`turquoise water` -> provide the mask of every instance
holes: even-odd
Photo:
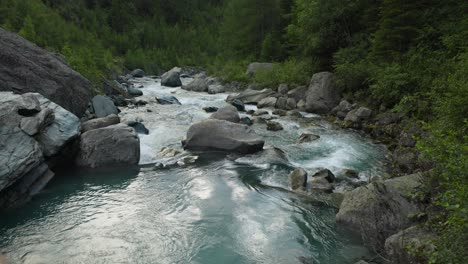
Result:
[[[207,114],[200,110],[202,106],[223,106],[225,95],[196,94],[175,89],[164,88],[148,79],[143,90],[153,112],[148,113],[145,108],[124,110],[121,115],[125,119],[140,117],[152,133],[141,137],[142,153],[141,165],[133,168],[88,171],[70,167],[62,169],[45,190],[23,207],[2,213],[0,220],[0,249],[12,263],[226,263],[352,263],[369,254],[358,237],[335,224],[336,208],[325,203],[289,192],[287,185],[287,175],[292,168],[260,164],[239,164],[219,153],[201,155],[199,162],[188,167],[158,170],[152,165],[160,158],[157,153],[162,146],[180,147],[180,141],[191,123],[206,118]],[[279,121],[286,127],[285,131],[274,133],[265,130],[264,125],[255,125],[254,129],[271,145],[283,149],[294,166],[301,166],[312,172],[321,167],[327,167],[340,178],[340,172],[347,168],[359,171],[362,182],[385,171],[385,149],[352,132],[340,130],[319,119],[305,122],[286,118]],[[182,102],[183,106],[160,106],[152,104],[151,98],[158,94],[173,94]],[[302,132],[311,132],[321,135],[321,140],[297,146],[295,141]]]

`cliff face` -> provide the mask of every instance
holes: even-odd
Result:
[[[92,96],[92,83],[70,68],[60,57],[45,50],[17,35],[6,31],[0,28],[0,91],[10,91],[20,94],[31,92],[39,93],[50,100],[76,115],[80,117],[86,109],[86,107]]]

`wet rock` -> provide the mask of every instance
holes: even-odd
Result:
[[[161,84],[162,86],[173,87],[177,87],[182,86],[182,83],[179,75],[180,73],[180,68],[178,68],[176,67],[165,73],[161,76]]]
[[[320,136],[313,134],[307,133],[303,133],[299,138],[296,143],[296,144],[300,144],[314,141],[320,139]]]
[[[267,121],[267,130],[272,131],[278,131],[283,130],[283,128],[281,124],[277,122],[273,121]]]
[[[288,115],[295,118],[302,118],[303,116],[299,111],[293,110],[294,111],[290,111],[289,110]]]
[[[272,164],[290,166],[290,164],[287,156],[285,152],[282,150],[278,148],[274,147],[270,147],[263,150],[254,154],[239,158],[235,160],[237,163],[246,164],[263,164],[274,165]]]
[[[31,92],[38,93],[76,115],[81,117],[86,110],[88,103],[92,97],[92,83],[83,77],[67,65],[62,58],[53,53],[51,53],[28,41],[16,34],[0,29],[0,81],[1,79],[0,91],[10,91],[21,94]]]
[[[288,85],[286,84],[280,84],[278,88],[278,93],[282,94],[283,95],[287,95],[289,90]]]
[[[222,120],[210,119],[192,125],[188,130],[186,140],[183,141],[184,149],[204,151],[222,151],[242,153],[246,154],[258,152],[263,149],[264,142],[252,129],[247,126],[234,123]]]
[[[412,222],[411,215],[415,215],[421,213],[421,205],[412,200],[412,195],[422,189],[422,175],[418,174],[414,174],[382,181],[377,181],[365,186],[359,187],[352,191],[345,193],[345,197],[336,218],[337,222],[355,230],[360,232],[367,243],[375,248],[379,251],[383,251],[385,239],[391,235],[402,229],[410,226]]]
[[[114,95],[116,96],[112,96],[111,98],[114,103],[115,106],[121,107],[125,107],[129,104],[128,103],[123,95]]]
[[[223,120],[235,123],[239,123],[240,122],[240,118],[237,109],[233,106],[225,106],[227,107],[220,108],[217,112],[213,113],[210,117],[210,119],[214,119]]]
[[[359,178],[359,173],[357,171],[349,169],[345,169],[344,171],[343,169],[343,175],[348,178],[357,179]]]
[[[202,108],[205,112],[210,113],[212,113],[218,111],[218,108],[216,107],[204,107]]]
[[[260,110],[257,110],[251,115],[256,116],[267,115],[270,113],[266,110],[258,109]]]
[[[370,118],[372,112],[369,108],[363,107],[358,107],[360,108],[351,111],[346,115],[345,120],[346,121],[354,123],[360,123]]]
[[[120,113],[119,112],[117,108],[111,99],[108,97],[100,95],[98,95],[93,98],[91,102],[92,106],[92,111],[95,115],[96,117],[100,118],[105,117],[109,115],[116,114]]]
[[[435,235],[420,227],[416,226],[412,226],[393,235],[386,239],[385,244],[385,251],[388,258],[394,263],[427,263],[427,259],[428,253],[432,252],[436,249],[432,242],[436,237]]]
[[[252,110],[248,110],[246,113],[250,115],[253,115],[255,112],[255,110],[251,109]]]
[[[83,123],[82,124],[81,130],[83,133],[88,131],[105,127],[113,125],[120,123],[120,119],[117,115],[113,114],[106,117],[94,119],[87,121]]]
[[[208,92],[209,88],[210,85],[219,85],[215,83],[217,83],[217,79],[212,77],[208,77],[203,73],[201,74],[197,74],[191,82],[186,85],[182,85],[182,89],[190,91],[201,92]],[[217,87],[213,86],[213,89]]]
[[[139,99],[141,100],[136,100],[134,103],[135,106],[144,106],[148,104],[148,102],[144,100]]]
[[[259,102],[257,106],[258,108],[275,107],[277,100],[277,98],[275,97],[268,97],[259,101]]]
[[[243,124],[249,126],[253,125],[253,124],[252,120],[248,117],[242,117],[240,120],[240,124]]]
[[[329,72],[321,72],[313,75],[308,89],[306,93],[306,108],[307,112],[322,114],[329,113],[333,108],[339,104],[341,97],[341,89],[335,85],[334,78],[333,74]]]
[[[76,161],[77,165],[85,167],[89,167],[93,168],[109,166],[117,166],[134,165],[138,164],[140,156],[140,144],[138,136],[133,128],[122,124],[118,124],[112,126],[88,131],[81,135],[79,147],[79,152]]]
[[[134,70],[129,74],[133,77],[136,78],[141,78],[146,76],[146,74],[143,70],[139,69],[136,69]]]
[[[326,179],[329,183],[333,183],[336,179],[335,175],[329,170],[327,169],[321,169],[312,176],[312,178],[322,178]]]
[[[54,114],[53,110],[49,109],[50,108],[46,108],[44,109],[34,116],[28,117],[23,117],[21,120],[20,128],[27,134],[30,136],[33,136],[37,134],[46,127],[52,124],[55,118],[55,114]]]
[[[223,85],[217,84],[213,84],[208,86],[208,92],[209,94],[213,94],[224,93],[225,91],[225,87]]]
[[[246,74],[250,76],[254,76],[255,74],[259,72],[263,72],[272,70],[273,66],[273,64],[271,63],[264,63],[254,62],[249,64],[247,69]]]
[[[160,97],[156,97],[156,100],[159,104],[164,105],[168,105],[172,104],[181,105],[181,104],[177,98],[173,96],[158,96]]]
[[[295,190],[305,188],[307,184],[307,173],[304,169],[300,168],[296,168],[293,172],[290,173],[288,177],[289,181],[289,184],[292,190]]]
[[[272,114],[280,116],[286,116],[287,114],[288,113],[284,110],[279,109],[275,109],[272,113]]]
[[[234,99],[234,100],[230,102],[230,104],[237,108],[238,111],[245,111],[245,107],[244,103],[240,100],[238,99]]]
[[[346,100],[342,100],[339,104],[339,105],[332,109],[332,114],[336,115],[338,118],[343,119],[344,119],[351,110],[353,110],[353,107],[351,103],[350,103]]]
[[[295,99],[291,98],[288,98],[286,102],[286,110],[292,110],[296,108],[297,106]]]
[[[310,191],[313,192],[317,192],[332,193],[334,188],[333,186],[326,178],[322,177],[312,177],[310,181]]]
[[[171,148],[167,147],[163,147],[165,148],[162,148],[159,154],[163,157],[166,158],[171,158],[176,156],[180,154],[181,152],[181,151]]]
[[[139,134],[143,134],[147,135],[149,134],[149,130],[144,126],[144,124],[138,121],[131,121],[127,122],[127,124],[128,126],[134,128],[135,132]]]
[[[276,103],[276,108],[281,109],[287,109],[287,97],[279,97]]]
[[[128,90],[129,95],[137,97],[138,96],[142,96],[143,94],[143,92],[142,91],[138,89],[133,87],[129,87]]]
[[[270,89],[256,90],[252,90],[248,89],[238,94],[229,95],[227,99],[226,100],[227,102],[231,102],[236,99],[240,99],[243,103],[248,104],[257,104],[263,99],[274,95],[275,93]]]

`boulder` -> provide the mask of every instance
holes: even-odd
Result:
[[[297,102],[299,102],[301,100],[305,100],[306,98],[306,93],[308,89],[306,86],[300,86],[288,91],[287,95],[288,97],[293,99]]]
[[[142,96],[143,94],[144,93],[140,90],[132,86],[128,88],[128,91],[129,95],[136,97],[138,96]]]
[[[279,97],[276,103],[276,108],[285,110],[286,108],[287,110],[287,97]]]
[[[208,113],[212,113],[218,111],[218,109],[219,108],[215,107],[209,106],[211,107],[204,107],[202,108],[204,111]]]
[[[360,123],[370,118],[372,111],[369,109],[365,107],[358,107],[360,108],[351,111],[347,114],[344,120],[348,122],[356,123]]]
[[[289,182],[289,184],[292,190],[302,189],[306,187],[307,183],[307,173],[304,169],[300,168],[296,168],[295,170],[291,172],[288,176]]]
[[[348,113],[352,110],[353,110],[353,105],[347,101],[345,100],[343,100],[339,103],[340,104],[332,109],[332,114],[336,115],[339,118],[344,119]]]
[[[139,69],[136,69],[134,70],[129,74],[135,78],[141,78],[146,76],[146,74],[143,70]]]
[[[306,93],[306,111],[313,113],[322,114],[329,113],[333,108],[339,104],[341,97],[341,89],[335,85],[334,78],[333,74],[329,72],[321,72],[313,75],[308,89]]]
[[[287,95],[288,93],[288,91],[289,89],[287,84],[280,84],[278,88],[278,93],[282,94],[283,95]]]
[[[208,86],[208,92],[209,94],[213,94],[224,93],[225,91],[225,87],[223,85],[217,84],[213,84]]]
[[[91,100],[92,110],[96,117],[100,118],[108,116],[113,114],[117,115],[119,112],[117,108],[111,99],[108,97],[100,95],[97,95]]]
[[[216,87],[217,85],[217,79],[212,77],[208,77],[204,74],[203,73],[201,74],[197,74],[191,82],[186,85],[182,85],[182,89],[190,91],[201,92],[208,92],[210,84],[214,86],[211,88],[219,88],[221,87]]]
[[[357,179],[359,178],[359,172],[356,171],[351,169],[344,169],[343,171],[343,175],[348,178]]]
[[[317,192],[332,193],[334,188],[332,184],[324,177],[321,177],[313,176],[311,180],[310,181],[310,191],[313,192]]]
[[[240,99],[243,103],[248,104],[257,104],[263,99],[274,95],[275,94],[271,89],[255,90],[248,89],[238,94],[230,95],[229,95],[227,99],[226,98],[227,102],[231,102],[236,99]]]
[[[118,124],[113,126],[87,131],[81,135],[79,146],[79,151],[76,160],[76,164],[80,166],[93,168],[109,166],[119,166],[134,165],[138,164],[140,156],[140,144],[139,139],[134,129],[123,124]]]
[[[336,179],[335,175],[329,170],[327,169],[321,169],[312,176],[312,178],[322,178],[326,179],[329,183],[333,183]]]
[[[238,111],[245,111],[245,107],[244,103],[240,100],[239,99],[235,99],[231,101],[230,104],[237,108]]]
[[[346,226],[362,234],[364,241],[379,251],[383,251],[385,239],[402,229],[409,227],[412,222],[411,216],[421,213],[421,205],[417,203],[411,198],[416,192],[422,188],[422,174],[414,174],[382,181],[376,181],[365,186],[359,187],[352,191],[346,193],[342,204],[336,218],[337,222]]]
[[[6,31],[0,28],[0,91],[11,91],[21,94],[32,92],[39,93],[50,100],[76,115],[82,117],[92,96],[92,83],[73,70],[66,64],[62,58],[41,48],[17,35]]]
[[[273,66],[273,64],[271,63],[264,63],[254,62],[250,64],[249,64],[247,69],[246,74],[250,76],[254,76],[255,74],[259,72],[263,72],[272,70]]]
[[[177,87],[182,86],[182,83],[179,75],[180,73],[179,68],[174,68],[169,71],[165,73],[161,76],[161,84],[162,86],[173,87]]]
[[[130,121],[126,123],[128,124],[127,125],[135,129],[135,132],[139,134],[143,134],[147,135],[149,134],[149,130],[147,129],[143,123],[136,121]]]
[[[172,104],[181,105],[181,104],[177,98],[173,96],[158,96],[157,98],[156,96],[156,100],[159,104],[164,105],[168,105]]]
[[[210,119],[192,125],[188,130],[186,140],[183,141],[183,149],[205,151],[222,151],[243,153],[245,154],[258,152],[263,149],[264,141],[259,137],[255,133],[252,129],[245,125],[237,124],[222,120]]]
[[[279,123],[274,121],[268,121],[266,122],[267,126],[267,130],[272,131],[278,131],[283,130],[283,126]]]
[[[224,120],[227,121],[235,123],[239,123],[240,122],[240,118],[237,109],[233,106],[227,106],[222,108],[221,108],[216,112],[211,115],[210,119]]]
[[[288,98],[286,104],[286,110],[292,110],[296,108],[297,106],[295,99],[291,98]]]
[[[288,158],[285,152],[278,148],[274,147],[270,147],[263,150],[254,154],[249,155],[236,159],[235,162],[243,164],[254,164],[281,165],[290,166]]]
[[[313,134],[307,133],[303,133],[299,138],[296,143],[296,144],[300,144],[314,141],[320,139],[320,136]]]
[[[427,253],[434,252],[435,247],[432,241],[436,238],[435,235],[418,226],[412,226],[393,235],[386,239],[385,244],[385,252],[388,258],[394,263],[427,263]]]
[[[301,110],[305,110],[306,108],[306,101],[301,99],[302,100],[298,101],[297,105],[297,109]]]
[[[120,119],[117,115],[113,114],[106,117],[94,119],[87,121],[83,123],[82,124],[81,130],[83,133],[92,130],[106,127],[120,123]]]
[[[268,97],[259,101],[257,107],[260,108],[270,107],[273,108],[275,107],[277,100],[277,98],[275,97]]]

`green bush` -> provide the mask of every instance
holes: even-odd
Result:
[[[309,63],[303,61],[299,61],[295,59],[291,59],[284,62],[274,64],[272,70],[266,71],[261,71],[257,72],[253,78],[253,82],[265,87],[269,87],[275,89],[277,88],[279,84],[285,83],[292,86],[309,84],[308,83],[313,72],[315,72],[314,67],[311,67]]]

